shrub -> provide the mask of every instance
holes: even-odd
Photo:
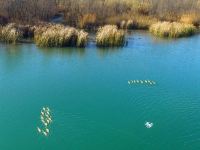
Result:
[[[97,46],[102,47],[107,47],[112,46],[110,47],[117,46],[123,46],[125,42],[125,35],[124,31],[120,30],[119,31],[116,25],[106,25],[104,26],[99,28],[97,32],[96,38],[96,42]]]
[[[17,28],[16,24],[10,23],[12,24],[9,24],[5,26],[0,27],[0,41],[2,42],[11,43],[15,43],[19,42],[22,38],[23,35],[21,31]]]
[[[41,26],[37,27],[34,34],[35,34],[34,39],[37,45],[43,47],[66,47],[70,46],[77,47],[82,47],[86,46],[87,42],[88,35],[87,33],[83,31],[79,31],[76,29],[72,27],[66,27],[62,25],[48,25],[44,26]]]
[[[190,24],[186,24],[175,22],[160,22],[153,24],[150,28],[150,32],[155,35],[161,37],[166,37],[175,38],[189,36],[195,33],[196,28],[192,25]]]
[[[200,10],[200,0],[0,0],[0,22],[4,23],[8,21],[14,21],[22,23],[38,23],[38,21],[48,21],[57,14],[62,13],[63,15],[64,22],[72,26],[77,26],[83,28],[87,27],[94,23],[99,25],[110,24],[117,24],[124,20],[128,21],[130,19],[134,20],[136,19],[124,17],[119,19],[120,14],[138,14],[144,16],[150,16],[152,15],[164,21],[179,21],[181,15],[186,14],[191,12],[194,13],[199,14]]]

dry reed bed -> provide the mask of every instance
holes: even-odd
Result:
[[[23,33],[20,31],[16,25],[17,24],[12,23],[10,24],[9,24],[5,26],[1,26],[0,29],[0,41],[2,42],[11,43],[15,43],[19,42],[22,38],[23,37]]]
[[[34,26],[26,25],[18,25],[14,23],[10,23],[5,26],[0,26],[0,40],[1,42],[12,43],[17,43],[22,41],[23,39],[28,38],[32,38],[34,35]]]
[[[162,37],[174,38],[185,37],[190,36],[194,34],[196,30],[195,26],[191,24],[187,24],[175,22],[160,22],[156,23],[152,25],[151,25],[150,29],[149,29],[151,33],[157,36]]]
[[[180,18],[180,22],[188,24],[192,24],[198,27],[200,24],[200,15],[196,13],[186,13],[188,14],[183,14]]]
[[[151,25],[157,22],[157,19],[152,17],[146,16],[141,16],[137,15],[139,16],[131,17],[133,19],[123,20],[120,24],[120,28],[125,29],[137,29],[148,30]]]
[[[96,35],[96,45],[100,47],[108,47],[123,46],[125,42],[125,32],[121,30],[118,29],[116,25],[106,25],[104,26],[99,28]]]
[[[88,37],[88,33],[82,30],[80,30],[80,31],[72,27],[66,27],[62,25],[48,25],[44,26],[41,26],[37,27],[34,33],[34,38],[35,42],[38,46],[45,47],[84,47],[86,46]]]

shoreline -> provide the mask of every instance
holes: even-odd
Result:
[[[141,40],[140,36],[139,38],[138,35],[138,34],[142,36],[143,37],[151,38],[152,40],[157,41],[173,42],[179,40],[190,40],[190,38],[195,38],[195,37],[200,35],[200,30],[198,30],[198,32],[192,36],[187,37],[175,38],[166,38],[158,37],[153,35],[147,30],[127,30],[126,33],[126,42],[123,46],[117,47],[119,46],[107,47],[98,47],[95,40],[96,34],[93,33],[95,32],[88,32],[89,36],[87,44],[85,47],[73,47],[69,46],[63,47],[41,47],[37,46],[33,39],[24,39],[17,43],[10,43],[0,42],[1,45],[14,46],[27,45],[25,44],[30,45],[36,45],[34,46],[43,49],[47,49],[51,50],[56,49],[70,49],[68,48],[75,49],[84,49],[82,50],[93,47],[100,49],[119,49],[125,47],[130,44],[129,41],[134,40]]]
[[[63,31],[60,31],[60,33],[55,33],[52,38],[54,39],[58,34],[62,34],[62,36],[64,36],[70,32],[71,28],[72,30],[73,28],[74,32],[84,32],[84,34],[86,34],[84,38],[84,45],[83,43],[81,47],[85,47],[85,44],[86,46],[88,40],[93,40],[96,44],[97,42],[97,37],[98,31],[101,27],[99,29],[91,30],[86,29],[86,30],[74,28],[74,27],[65,26],[60,24],[54,24],[46,23],[30,26],[32,25],[23,25],[14,23],[10,23],[10,24],[3,26],[1,26],[0,35],[0,42],[3,43],[9,44],[24,43],[34,43],[37,45],[38,45],[35,39],[36,37],[35,37],[37,32],[39,33],[37,37],[38,37],[41,38],[42,34],[42,32],[47,32],[48,27],[51,32],[51,30],[55,30],[55,32],[57,32],[61,29],[55,29],[58,27],[62,29],[64,29]],[[149,29],[122,29],[115,26],[117,30],[125,32],[124,33],[125,38],[129,32],[138,31],[147,32],[155,36]],[[188,38],[193,35],[198,34],[200,33],[200,28],[195,28],[195,29],[192,33],[185,36],[175,37],[177,36],[172,37],[156,36],[159,38],[166,39],[173,39],[185,37],[189,37]],[[7,41],[6,40],[7,37],[11,38],[11,32],[15,32],[14,35],[14,36],[18,34],[16,33],[20,33],[19,39],[14,38],[15,41],[12,42],[12,38]],[[69,43],[70,44],[65,45],[57,46],[59,45],[47,46],[43,45],[46,47],[75,47]],[[116,44],[114,45],[102,45],[102,47],[111,47],[124,46],[116,42]],[[105,35],[101,35],[105,38],[106,35],[110,33],[107,31],[105,31]],[[8,32],[6,36],[5,34],[2,38],[2,34],[5,32]],[[117,38],[116,37],[116,35],[114,35],[113,39]],[[1,31],[5,28],[6,31]],[[47,37],[42,37],[46,40]],[[106,41],[109,41],[109,39],[106,39]],[[70,29],[69,31],[67,30],[68,28]],[[63,35],[65,29],[65,33]],[[106,26],[105,24],[104,28]],[[90,36],[93,35],[92,37]],[[8,26],[8,30],[7,28]]]

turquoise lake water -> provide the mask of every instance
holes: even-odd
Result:
[[[176,40],[166,40],[156,39],[146,32],[135,32],[128,35],[128,45],[122,48],[104,49],[97,49],[92,41],[85,49],[74,49],[70,48],[60,49],[46,49],[38,48],[33,44],[23,44],[15,46],[0,44],[0,51],[0,149],[5,150],[200,150],[200,35]],[[40,112],[43,106],[47,106],[51,109],[53,121],[50,127],[50,133],[48,137],[43,136],[37,132],[37,128],[40,124]],[[127,80],[154,80],[157,84],[153,86],[137,85],[129,85]],[[144,125],[146,121],[154,122],[154,126],[148,130]]]

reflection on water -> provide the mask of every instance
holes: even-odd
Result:
[[[123,50],[122,49],[122,48],[117,47],[119,48],[115,47],[111,48],[107,47],[109,48],[97,48],[97,52],[100,57],[104,57],[109,55],[117,53]]]
[[[84,57],[86,50],[83,48],[37,48],[36,45],[32,44],[19,44],[15,45],[9,44],[1,44],[0,56],[1,55],[5,56],[4,57],[0,59],[0,66],[4,67],[6,69],[4,70],[10,71],[14,70],[23,66],[27,59],[31,59],[30,60],[34,57],[38,55],[38,52],[44,55],[44,61],[46,57],[49,59],[55,56],[68,57],[72,57],[77,56],[81,58],[82,57]],[[31,65],[33,65],[38,62],[33,62],[35,63]]]
[[[19,44],[20,45],[6,44],[1,44],[0,55],[2,55],[6,56],[1,59],[1,63],[0,65],[5,65],[5,69],[7,70],[11,70],[16,68],[16,67],[22,63],[23,59],[23,49],[21,45]]]
[[[79,55],[77,56],[83,57],[85,54],[85,48],[39,48],[40,51],[46,55],[55,55],[66,56],[70,56],[68,57],[75,55]]]

